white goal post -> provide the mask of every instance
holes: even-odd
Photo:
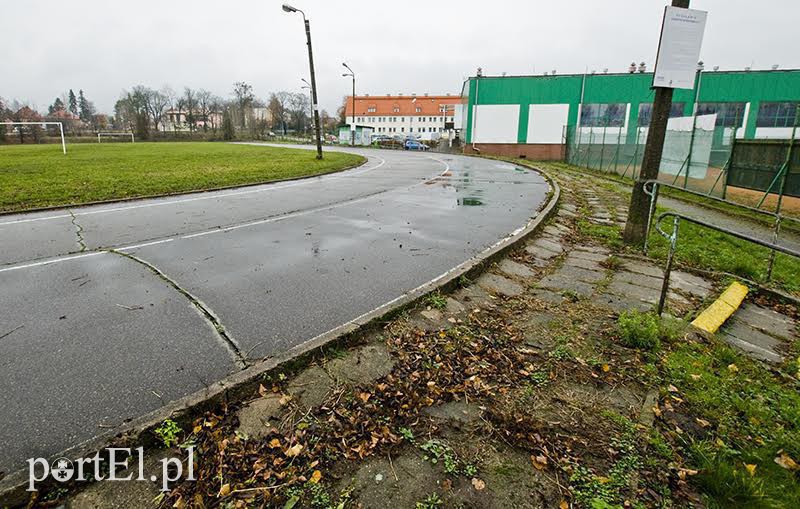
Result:
[[[66,155],[66,146],[63,127],[63,122],[0,122],[0,125],[37,125],[43,127],[47,125],[58,125],[60,133],[63,154]]]
[[[122,136],[126,137],[130,135],[131,143],[135,143],[134,134],[133,132],[98,132],[97,135],[98,143],[101,143],[101,136]]]

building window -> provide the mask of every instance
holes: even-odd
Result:
[[[608,104],[584,104],[581,109],[580,127],[623,127],[625,123],[626,103],[610,103]]]
[[[393,112],[395,113],[399,113],[400,111],[400,110],[399,106],[395,105],[393,107]]]
[[[795,123],[795,117],[797,113],[797,103],[781,102],[762,102],[759,107],[756,124],[757,127],[764,127],[768,128],[777,127],[793,127]]]
[[[368,113],[372,113],[376,112],[376,107],[374,106],[369,106],[368,109]]]
[[[639,105],[638,122],[638,127],[649,127],[652,116],[652,103],[642,103]],[[674,102],[671,106],[669,118],[675,118],[684,116],[684,112],[686,103],[682,102]]]
[[[741,102],[720,102],[716,103],[698,103],[697,115],[717,114],[715,126],[719,127],[742,127],[745,107],[745,103]]]
[[[416,113],[421,113],[422,109],[420,106],[417,106],[415,109]]]

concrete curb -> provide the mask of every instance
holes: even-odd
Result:
[[[138,444],[153,443],[153,438],[147,433],[168,418],[184,423],[222,402],[240,401],[256,393],[261,378],[271,371],[294,366],[324,346],[352,339],[355,334],[368,332],[403,309],[412,305],[433,291],[455,289],[461,276],[465,276],[473,279],[494,261],[538,231],[542,224],[554,214],[560,197],[560,189],[555,180],[539,168],[523,164],[517,164],[540,173],[548,182],[551,189],[548,199],[527,224],[508,235],[484,251],[434,279],[377,308],[289,350],[236,373],[202,390],[179,399],[157,410],[133,420],[117,429],[114,436],[101,436],[52,455],[49,460],[61,457],[73,458],[94,456],[98,451],[107,447],[134,447]],[[11,473],[0,482],[0,506],[15,506],[27,504],[30,493],[26,492],[28,477],[28,469],[24,468]],[[47,489],[47,483],[40,483],[40,487]]]
[[[134,202],[142,200],[164,198],[193,194],[207,193],[235,189],[247,188],[257,186],[305,180],[325,176],[361,167],[369,162],[369,158],[358,154],[347,153],[349,154],[363,157],[364,161],[337,169],[311,175],[270,180],[211,188],[190,190],[168,193],[120,198],[79,203],[68,204],[34,208],[12,211],[0,211],[0,217],[12,215],[70,209],[99,205]],[[299,147],[294,150],[305,150]]]

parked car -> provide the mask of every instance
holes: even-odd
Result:
[[[416,150],[425,151],[429,149],[427,145],[416,140],[405,140],[404,147],[405,150]]]

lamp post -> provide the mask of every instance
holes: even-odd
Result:
[[[311,112],[310,119],[312,126],[312,132],[314,128],[314,121],[313,114],[314,110],[313,105],[313,90],[310,84],[306,79],[302,78],[301,77],[301,81],[306,84],[300,88],[309,90],[310,97],[311,101]]]
[[[321,138],[318,103],[318,97],[315,76],[310,28],[310,24],[303,11],[286,4],[282,4],[282,10],[288,13],[294,13],[299,12],[303,17],[307,40],[309,62],[311,82],[312,108],[313,112],[317,151],[316,159],[320,160],[323,158]]]
[[[355,74],[353,70],[345,63],[341,64],[350,72],[342,75],[344,77],[352,77],[352,115],[351,138],[351,146],[355,146],[356,122],[355,117],[356,113],[355,88]]]

